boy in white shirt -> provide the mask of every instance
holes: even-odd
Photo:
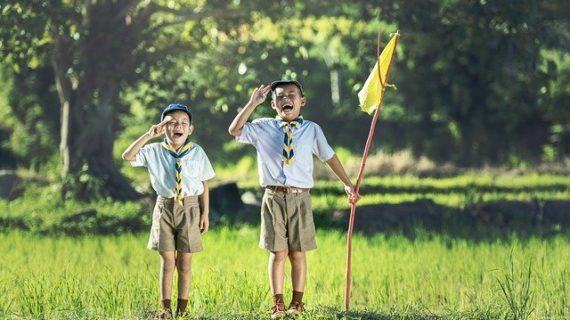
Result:
[[[180,104],[171,104],[163,110],[160,123],[153,126],[126,149],[122,157],[136,167],[141,166],[147,167],[151,178],[151,185],[158,195],[153,214],[153,218],[148,245],[149,249],[157,250],[161,258],[160,280],[162,305],[160,319],[173,317],[171,309],[171,299],[174,268],[178,269],[178,291],[177,316],[184,316],[187,306],[190,287],[192,253],[203,251],[200,235],[209,229],[209,191],[207,181],[213,178],[215,174],[206,154],[200,146],[189,141],[189,136],[193,133],[192,117],[188,107]],[[151,139],[162,135],[166,136],[163,142],[147,144]]]
[[[314,122],[304,119],[300,116],[301,108],[305,106],[306,100],[300,83],[293,80],[278,80],[267,86],[261,86],[255,89],[249,101],[232,122],[228,131],[238,142],[251,144],[256,148],[260,183],[265,189],[261,211],[261,224],[260,247],[270,251],[268,268],[270,285],[273,295],[273,305],[270,310],[272,319],[281,318],[288,314],[295,315],[305,310],[302,300],[305,285],[307,268],[305,251],[316,249],[315,231],[309,191],[313,186],[313,154],[328,165],[342,182],[350,202],[357,201],[358,197],[354,192],[354,188],[342,165],[329,145],[320,127]],[[269,92],[272,92],[271,107],[277,112],[277,117],[257,119],[250,123],[248,119],[258,105],[262,104]],[[283,297],[284,265],[288,256],[291,262],[293,294],[289,308],[285,309]]]

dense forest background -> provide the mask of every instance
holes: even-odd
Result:
[[[357,95],[375,61],[377,33],[384,45],[393,31],[400,30],[401,36],[390,81],[395,87],[386,95],[374,147],[387,153],[409,150],[415,157],[425,157],[436,163],[471,168],[491,166],[525,167],[550,163],[567,164],[570,151],[570,60],[569,3],[559,0],[487,1],[483,0],[373,1],[248,1],[231,0],[145,1],[9,1],[0,4],[0,82],[0,168],[23,168],[55,174],[62,178],[63,191],[80,197],[95,192],[118,198],[133,198],[136,194],[121,170],[120,152],[159,118],[162,107],[172,102],[187,103],[193,110],[196,129],[194,138],[205,148],[214,164],[231,164],[254,152],[233,142],[225,130],[239,108],[246,103],[253,87],[284,77],[302,81],[309,101],[303,116],[321,124],[331,144],[359,155],[368,130],[369,116],[358,110]],[[268,102],[255,116],[273,116]]]

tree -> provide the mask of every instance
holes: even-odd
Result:
[[[186,49],[188,45],[176,49],[178,36],[165,42],[163,47],[156,47],[168,32],[159,32],[171,26],[183,24],[189,20],[198,22],[209,17],[225,18],[233,15],[232,9],[224,10],[226,2],[210,1],[210,6],[185,3],[163,5],[159,2],[102,0],[98,1],[9,1],[0,6],[2,14],[0,48],[15,73],[26,77],[25,68],[51,67],[61,113],[59,151],[61,159],[61,175],[63,179],[63,193],[86,199],[95,195],[110,196],[121,199],[133,199],[136,193],[118,171],[112,156],[112,147],[118,127],[117,114],[124,109],[120,96],[122,89],[143,80],[153,66],[160,65],[166,51]]]
[[[382,13],[385,18],[399,24],[402,29],[403,56],[398,57],[402,67],[398,71],[400,93],[404,99],[403,103],[408,113],[418,118],[421,125],[425,130],[411,139],[416,153],[424,154],[441,161],[447,160],[465,166],[480,166],[486,164],[517,164],[528,161],[537,162],[541,160],[543,148],[549,143],[549,130],[558,124],[545,111],[560,107],[549,106],[550,84],[557,72],[548,72],[541,66],[546,63],[556,70],[552,58],[542,54],[548,49],[560,52],[568,51],[567,32],[561,31],[568,27],[563,1],[540,1],[530,0],[514,2],[461,0],[433,1],[416,2],[390,1],[382,3]],[[438,142],[445,141],[445,136],[451,138],[451,144]]]

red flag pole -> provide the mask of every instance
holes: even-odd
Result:
[[[355,187],[355,193],[358,194],[363,175],[367,157],[371,147],[377,121],[380,112],[383,99],[386,88],[386,84],[390,73],[391,65],[396,49],[398,38],[395,38],[394,50],[391,57],[386,76],[386,83],[383,83],[381,75],[380,60],[379,62],[380,54],[380,34],[378,35],[377,50],[378,70],[378,74],[382,88],[382,94],[377,108],[372,119],[369,133],[363,154]],[[356,208],[356,203],[351,203],[351,209],[347,234],[346,274],[345,299],[345,310],[348,311],[350,304],[351,276],[351,264],[352,242],[352,238]],[[399,30],[395,36],[399,37]]]

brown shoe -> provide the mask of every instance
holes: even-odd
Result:
[[[159,314],[159,319],[172,319],[173,317],[173,315],[171,309],[162,309]]]
[[[301,302],[294,301],[296,302],[291,302],[291,303],[289,306],[289,307],[286,312],[289,315],[297,315],[303,312],[304,310],[304,304]]]
[[[284,303],[277,302],[271,307],[270,312],[271,319],[281,319],[285,317],[286,313],[285,307]]]

